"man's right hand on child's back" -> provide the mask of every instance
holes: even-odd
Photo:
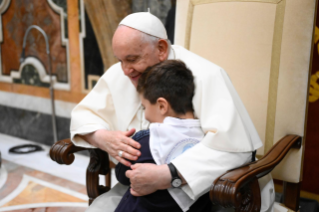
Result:
[[[131,138],[130,138],[135,132],[135,128],[128,131],[122,132],[124,131],[112,131],[101,129],[89,134],[82,136],[85,140],[94,146],[106,152],[111,156],[124,165],[129,167],[132,164],[128,160],[134,161],[137,160],[141,153],[138,149],[142,146]],[[119,151],[123,151],[121,157],[119,155]]]

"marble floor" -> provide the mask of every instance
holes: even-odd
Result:
[[[50,146],[41,145],[45,151],[38,152],[20,155],[8,153],[8,150],[12,147],[17,145],[35,143],[33,142],[1,134],[0,135],[0,149],[2,156],[2,165],[0,171],[0,211],[7,211],[24,212],[35,211],[39,212],[46,211],[54,212],[79,211],[85,211],[88,206],[88,198],[86,193],[85,178],[86,168],[90,159],[86,156],[76,154],[75,161],[70,166],[60,165],[51,160],[48,154]],[[112,185],[114,186],[117,182],[112,172]],[[101,176],[101,185],[105,181]]]

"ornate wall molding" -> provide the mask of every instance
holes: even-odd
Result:
[[[51,104],[50,99],[46,98],[28,95],[15,93],[11,92],[5,92],[0,90],[0,101],[2,106],[24,110],[26,110],[30,112],[42,113],[43,114],[51,115]],[[76,105],[76,103],[72,103],[70,102],[59,100],[55,100],[55,102],[56,116],[66,118],[68,118],[68,120],[71,116],[71,112]]]
[[[69,41],[66,35],[66,30],[64,18],[67,16],[62,7],[58,6],[51,0],[46,0],[48,5],[42,6],[47,8],[49,6],[52,12],[43,13],[42,16],[46,15],[52,19],[44,19],[39,22],[50,30],[45,30],[51,40],[49,38],[51,53],[53,78],[55,78],[54,83],[54,88],[60,90],[70,90],[71,78],[70,58],[69,51]],[[15,14],[15,11],[9,11],[11,3],[14,3],[17,7],[24,3],[19,3],[9,0],[3,0],[0,6],[0,81],[10,83],[14,83],[14,80],[21,76],[21,69],[28,64],[41,68],[38,71],[41,76],[41,79],[46,79],[49,77],[47,69],[48,69],[47,59],[45,54],[45,49],[39,48],[39,50],[35,49],[36,45],[40,46],[37,39],[41,39],[36,33],[31,31],[30,34],[35,33],[32,35],[28,35],[27,42],[26,50],[27,50],[27,59],[22,63],[12,68],[8,65],[4,66],[3,56],[8,57],[8,50],[4,50],[3,45],[5,42],[4,30],[10,30],[14,24],[10,22],[10,26],[4,24],[3,14],[10,12],[11,18],[15,20],[21,20],[19,16]],[[21,32],[20,33],[10,31],[10,37],[16,45],[11,47],[15,49],[14,57],[10,57],[12,60],[11,64],[18,64],[17,58],[21,55],[22,42],[22,38],[25,32],[21,31],[21,27],[25,28],[32,24],[34,24],[38,24],[38,20],[34,23],[33,20],[37,17],[32,17],[33,13],[26,13],[29,19],[17,26]],[[82,77],[84,80],[84,69],[83,42],[85,36],[84,7],[83,0],[80,0],[81,20],[81,31],[79,35],[80,39],[81,53],[80,51],[81,59],[81,65]],[[52,29],[52,25],[59,26],[61,29],[56,32],[56,30]],[[53,51],[60,51],[64,48],[66,50],[63,54],[55,52],[56,56]],[[57,39],[57,35],[60,37],[60,41],[56,41],[51,39]],[[35,12],[36,9],[25,8]],[[59,17],[59,21],[55,18],[57,14]],[[57,46],[60,50],[55,50]],[[28,59],[30,56],[33,59]],[[52,21],[55,23],[48,23]]]
[[[38,73],[40,82],[45,83],[50,83],[50,76],[46,73],[45,68],[41,62],[37,58],[33,57],[27,57],[20,65],[20,67],[18,71],[11,71],[10,76],[13,81],[16,79],[22,80],[22,73],[25,66],[30,65],[34,66]],[[58,82],[56,76],[52,76],[52,79],[54,86],[55,89],[67,90],[70,88],[69,87],[66,83],[62,83]],[[28,83],[25,84],[27,84],[32,85],[32,82]]]
[[[3,41],[3,32],[2,19],[2,15],[7,9],[9,5],[11,0],[3,0],[1,4],[0,5],[0,45]],[[0,81],[7,82],[13,83],[12,82],[12,78],[9,76],[4,76],[2,73],[2,69],[1,52],[1,44],[0,46]]]

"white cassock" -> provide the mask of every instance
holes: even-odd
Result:
[[[226,73],[223,69],[209,61],[179,46],[173,45],[168,58],[182,60],[192,72],[195,79],[195,94],[193,100],[194,113],[199,120],[205,135],[204,139],[196,146],[173,160],[172,162],[188,183],[181,188],[191,199],[195,199],[207,192],[215,179],[228,170],[242,165],[249,161],[247,155],[251,156],[251,152],[261,147],[262,143],[254,126],[241,100]],[[73,110],[71,116],[71,138],[74,143],[79,146],[95,148],[75,134],[86,134],[101,129],[125,131],[135,127],[136,131],[149,128],[149,123],[145,120],[139,97],[134,86],[124,74],[120,64],[119,62],[108,69],[98,82],[94,88]],[[271,176],[267,175],[259,180],[262,202],[261,211],[272,211],[275,193]],[[91,206],[102,206],[107,202],[100,197]],[[122,193],[114,191],[104,195],[105,197],[113,195],[112,200],[115,205],[114,196]],[[123,192],[127,191],[123,188]]]

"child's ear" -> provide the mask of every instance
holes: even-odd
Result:
[[[168,112],[169,108],[169,104],[167,100],[165,98],[161,97],[157,99],[157,101],[161,115],[166,115]]]

